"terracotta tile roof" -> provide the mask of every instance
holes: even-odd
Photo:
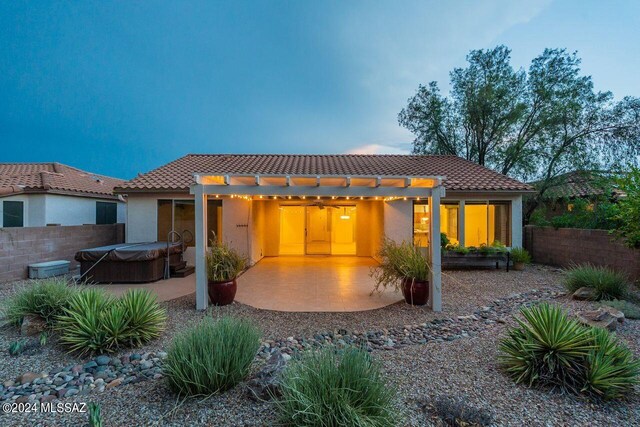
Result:
[[[21,192],[30,193],[48,193],[73,194],[103,198],[117,198],[113,193],[114,187],[121,185],[126,181],[118,179],[95,174],[58,163],[0,163],[0,195],[7,195]]]
[[[178,159],[127,182],[115,191],[123,193],[130,191],[186,191],[194,182],[193,173],[228,174],[337,175],[396,176],[445,176],[445,189],[455,191],[509,191],[522,192],[531,191],[533,187],[456,156],[377,155],[243,155],[216,154],[210,155],[191,154]]]
[[[612,196],[623,196],[625,193],[614,188],[612,176],[609,172],[595,171],[577,170],[557,176],[553,181],[552,185],[545,193],[544,198],[548,199],[571,198],[584,198],[604,195],[608,189],[612,189]],[[539,182],[534,182],[533,186]]]

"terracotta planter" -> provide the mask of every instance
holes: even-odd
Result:
[[[417,305],[424,305],[427,303],[429,296],[429,281],[420,281],[414,280],[410,278],[404,278],[402,281],[402,290],[405,300],[408,304]]]
[[[208,281],[208,293],[212,304],[220,306],[231,304],[234,300],[237,288],[236,278],[230,281],[219,282],[213,281]]]
[[[525,269],[525,264],[522,262],[514,262],[513,265],[513,270],[517,271],[521,271]]]

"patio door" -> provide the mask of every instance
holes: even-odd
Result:
[[[322,206],[308,206],[306,209],[307,222],[306,220],[306,254],[313,255],[327,255],[331,254],[331,247],[332,213],[333,209]]]

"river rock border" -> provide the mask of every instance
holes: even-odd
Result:
[[[263,359],[270,359],[273,354],[281,353],[285,362],[304,350],[313,349],[332,344],[337,347],[360,346],[370,351],[378,350],[382,351],[393,350],[410,345],[421,345],[430,342],[451,341],[471,336],[497,323],[504,323],[516,308],[533,304],[539,301],[555,298],[566,294],[548,289],[541,289],[519,294],[496,300],[491,304],[476,310],[473,314],[451,318],[438,318],[429,322],[373,331],[348,331],[343,329],[315,334],[311,337],[289,337],[284,339],[263,341],[257,356]],[[92,392],[100,392],[122,385],[153,379],[163,378],[162,363],[168,353],[162,351],[155,353],[134,353],[119,357],[98,356],[83,364],[71,365],[41,373],[28,372],[13,380],[5,381],[0,387],[0,401],[33,402],[37,401],[46,402],[76,395],[86,395]]]

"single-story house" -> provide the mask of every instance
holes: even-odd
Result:
[[[130,243],[167,240],[172,230],[180,233],[189,247],[191,261],[196,265],[196,304],[198,309],[205,309],[208,303],[204,257],[206,246],[211,239],[222,239],[247,256],[253,264],[264,258],[284,255],[345,255],[375,257],[383,236],[399,241],[412,241],[427,251],[432,261],[431,308],[440,311],[440,233],[446,233],[450,240],[464,246],[490,245],[497,240],[508,246],[522,246],[522,195],[532,190],[530,186],[456,156],[375,155],[188,155],[135,178],[115,189],[116,193],[127,194],[128,202],[126,240]]]
[[[115,195],[113,191],[114,187],[124,184],[124,180],[98,175],[58,163],[0,163],[0,227],[38,227],[50,225],[68,225],[124,223],[126,219],[126,202],[123,196]]]

